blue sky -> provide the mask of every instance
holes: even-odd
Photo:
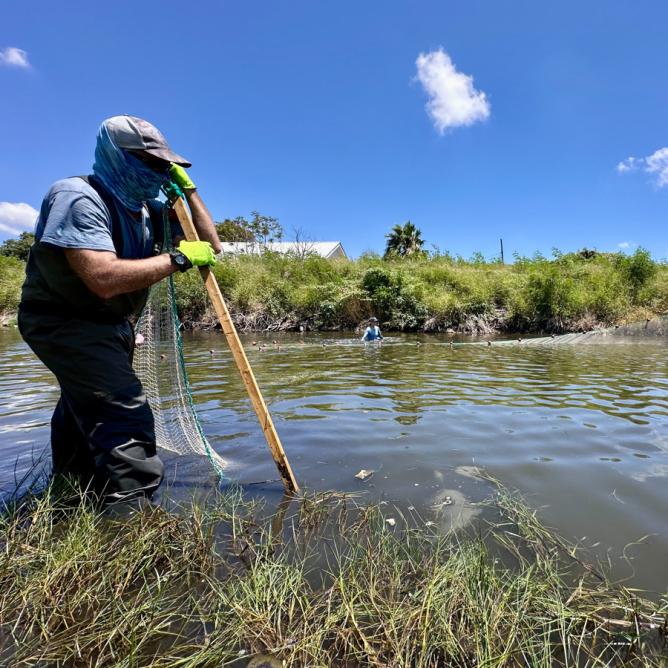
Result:
[[[488,256],[498,253],[498,237],[503,237],[507,255],[593,247],[608,251],[644,245],[656,258],[668,257],[668,39],[668,4],[664,1],[534,2],[526,1],[322,2],[314,0],[176,3],[146,1],[99,3],[77,0],[60,3],[9,0],[3,3],[0,40],[0,240],[23,227],[53,180],[90,171],[96,129],[103,118],[124,112],[148,118],[164,132],[174,149],[193,160],[192,176],[216,219],[248,214],[253,209],[279,218],[289,236],[299,227],[315,240],[340,240],[350,255],[384,248],[384,235],[394,224],[413,220],[428,243],[468,257],[477,250]]]

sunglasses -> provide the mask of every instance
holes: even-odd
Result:
[[[170,162],[139,150],[128,150],[128,152],[145,164],[149,168],[154,171],[161,174],[168,172],[171,165]]]

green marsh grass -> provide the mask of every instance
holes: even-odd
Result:
[[[598,566],[589,565],[580,551],[547,529],[522,500],[501,488],[490,505],[495,517],[462,531],[442,535],[417,514],[391,510],[396,526],[387,524],[389,506],[363,505],[346,495],[310,493],[283,505],[278,516],[270,517],[260,503],[246,500],[239,489],[222,491],[171,514],[160,507],[117,522],[102,516],[83,498],[66,509],[52,489],[9,505],[1,520],[0,589],[0,664],[16,666],[183,667],[244,666],[253,655],[269,654],[288,666],[462,667],[543,666],[666,666],[667,603],[649,601],[633,590],[612,584]]]
[[[444,331],[450,328],[463,332],[484,333],[495,331],[582,331],[665,314],[668,310],[668,264],[654,261],[645,250],[637,249],[634,254],[583,252],[566,254],[555,253],[554,259],[517,257],[512,265],[475,257],[468,261],[445,254],[387,261],[369,254],[355,260],[329,260],[315,256],[299,257],[266,252],[260,256],[229,257],[213,269],[239,330],[297,330],[300,325],[310,329],[354,329],[372,314],[379,318],[385,330],[418,331]],[[176,276],[178,306],[182,321],[190,327],[214,327],[217,323],[198,272],[192,271]],[[17,310],[24,265],[19,259],[0,257],[0,315]]]
[[[0,316],[14,312],[17,308],[19,303],[20,297],[21,286],[23,282],[25,264],[16,258],[0,256]]]
[[[668,264],[653,261],[647,252],[639,248],[633,255],[588,253],[556,254],[554,258],[518,258],[510,265],[476,259],[468,261],[447,255],[391,260],[366,255],[356,260],[328,260],[317,257],[297,258],[268,252],[263,255],[230,258],[214,269],[239,327],[248,330],[275,329],[297,329],[300,324],[312,329],[353,329],[371,315],[377,315],[385,329],[407,331],[444,331],[449,328],[481,334],[496,330],[565,332],[586,330],[665,314],[668,309]],[[190,324],[215,323],[198,278],[193,272],[178,277],[179,305],[184,320]]]

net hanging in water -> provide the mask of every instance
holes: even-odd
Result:
[[[151,287],[146,305],[135,327],[135,332],[143,338],[143,342],[135,347],[134,368],[143,386],[154,415],[156,443],[159,448],[181,455],[197,455],[207,457],[219,476],[223,477],[224,461],[213,449],[206,438],[196,414],[184,359],[173,277],[169,276]],[[169,247],[171,243],[168,225],[165,219],[165,247]]]

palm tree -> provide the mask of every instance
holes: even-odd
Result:
[[[390,233],[386,235],[387,241],[384,257],[386,258],[395,256],[406,257],[423,252],[422,248],[424,241],[421,237],[421,231],[412,223],[408,220],[403,226],[398,224],[393,227]]]

